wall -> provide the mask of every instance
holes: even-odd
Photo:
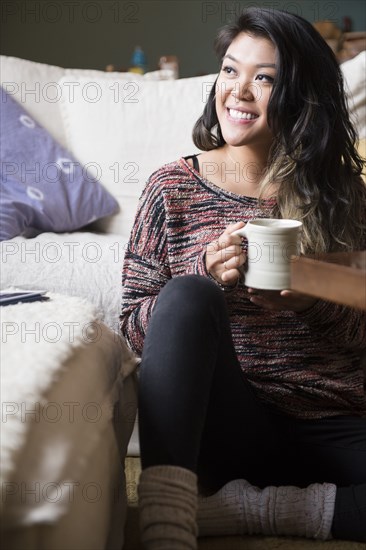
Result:
[[[315,0],[233,1],[172,0],[133,0],[129,1],[115,0],[18,0],[2,0],[1,5],[1,53],[65,67],[104,69],[106,65],[113,64],[124,70],[129,67],[132,52],[135,45],[141,45],[147,55],[150,70],[156,69],[159,56],[176,54],[180,61],[180,75],[184,77],[215,72],[218,66],[212,50],[212,45],[217,29],[226,23],[244,7],[248,5],[266,6],[275,9],[281,9],[300,14],[311,22],[321,19],[330,19],[342,26],[343,16],[351,17],[353,31],[366,30],[366,9],[364,0],[320,1]]]

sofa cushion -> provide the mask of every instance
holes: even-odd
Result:
[[[59,102],[59,94],[55,85],[64,73],[64,69],[59,67],[6,56],[0,56],[1,85],[7,93],[13,97],[18,103],[22,104],[32,118],[47,129],[54,138],[62,145],[66,145],[66,141],[61,117],[58,106]]]
[[[149,175],[160,166],[177,158],[197,151],[191,137],[194,124],[202,112],[216,75],[212,75],[169,81],[144,81],[135,80],[133,75],[128,79],[112,80],[107,75],[92,79],[83,76],[74,77],[71,82],[69,76],[61,78],[60,84],[63,88],[61,107],[65,126],[68,145],[82,164],[96,167],[103,185],[119,200],[120,214],[95,225],[98,230],[120,234],[128,238],[138,199]]]
[[[366,51],[362,51],[355,57],[341,64],[341,69],[345,82],[345,88],[348,96],[349,108],[351,114],[351,118],[357,130],[360,139],[366,138]]]
[[[1,88],[1,147],[0,154],[2,167],[0,180],[1,188],[0,202],[1,206],[0,240],[6,240],[22,234],[29,234],[29,230],[37,232],[52,231],[59,232],[76,230],[101,217],[110,215],[118,211],[118,205],[114,197],[103,188],[93,175],[77,162],[73,156],[56,142],[46,130],[36,123],[23,108],[23,107]]]
[[[0,55],[0,80],[3,87],[15,100],[22,104],[36,121],[50,132],[50,133],[61,145],[66,146],[66,138],[59,106],[62,91],[58,83],[59,79],[66,75],[70,77],[82,75],[91,79],[104,75],[113,81],[129,76],[130,73],[111,72],[107,74],[100,70],[84,69],[71,69],[32,61],[15,57]],[[134,80],[158,80],[172,78],[168,71],[153,71],[143,75],[133,74]]]
[[[0,56],[0,70],[1,86],[19,103],[23,105],[34,120],[49,131],[52,136],[62,145],[66,147],[66,136],[59,107],[62,91],[58,82],[65,74],[72,78],[82,74],[86,77],[92,79],[104,74],[104,71],[66,68],[9,56]],[[118,78],[121,73],[107,73],[110,79]],[[135,75],[134,79],[143,79],[141,75]]]

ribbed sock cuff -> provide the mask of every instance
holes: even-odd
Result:
[[[197,475],[188,470],[180,467],[166,465],[168,466],[152,466],[142,471],[138,488],[140,516],[141,541],[146,549],[153,550],[195,550],[197,546],[196,538],[197,532],[196,514],[197,510]]]
[[[171,482],[176,486],[181,486],[190,489],[194,487],[196,491],[197,481],[197,475],[192,471],[182,467],[167,465],[159,465],[155,466],[151,466],[143,470],[142,471],[140,477],[140,483],[147,479],[147,480],[152,481],[154,480],[159,481],[164,480],[165,484]]]
[[[336,494],[337,489],[336,485],[328,483],[323,483],[323,501],[322,518],[321,523],[317,532],[316,533],[314,538],[322,540],[327,540],[332,538],[331,530],[334,514]]]

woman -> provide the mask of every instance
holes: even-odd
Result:
[[[366,404],[360,356],[366,345],[365,313],[285,290],[277,293],[246,288],[241,273],[246,259],[245,244],[233,232],[255,217],[295,218],[303,222],[302,252],[311,253],[365,248],[366,237],[365,218],[366,192],[360,176],[363,164],[355,149],[356,134],[349,121],[340,70],[332,52],[308,21],[285,12],[254,8],[246,10],[233,25],[225,27],[217,37],[216,50],[223,64],[204,111],[194,130],[194,142],[204,153],[168,164],[151,176],[142,195],[125,260],[123,275],[124,290],[121,329],[134,351],[142,357],[139,392],[139,412],[142,471],[139,488],[141,537],[146,548],[196,548],[196,536],[254,533],[366,540]]]

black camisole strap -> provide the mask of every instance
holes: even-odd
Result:
[[[199,167],[198,158],[197,160],[197,155],[192,155],[184,157],[186,161],[187,160],[192,159],[193,164],[193,168],[199,173],[200,172]]]

